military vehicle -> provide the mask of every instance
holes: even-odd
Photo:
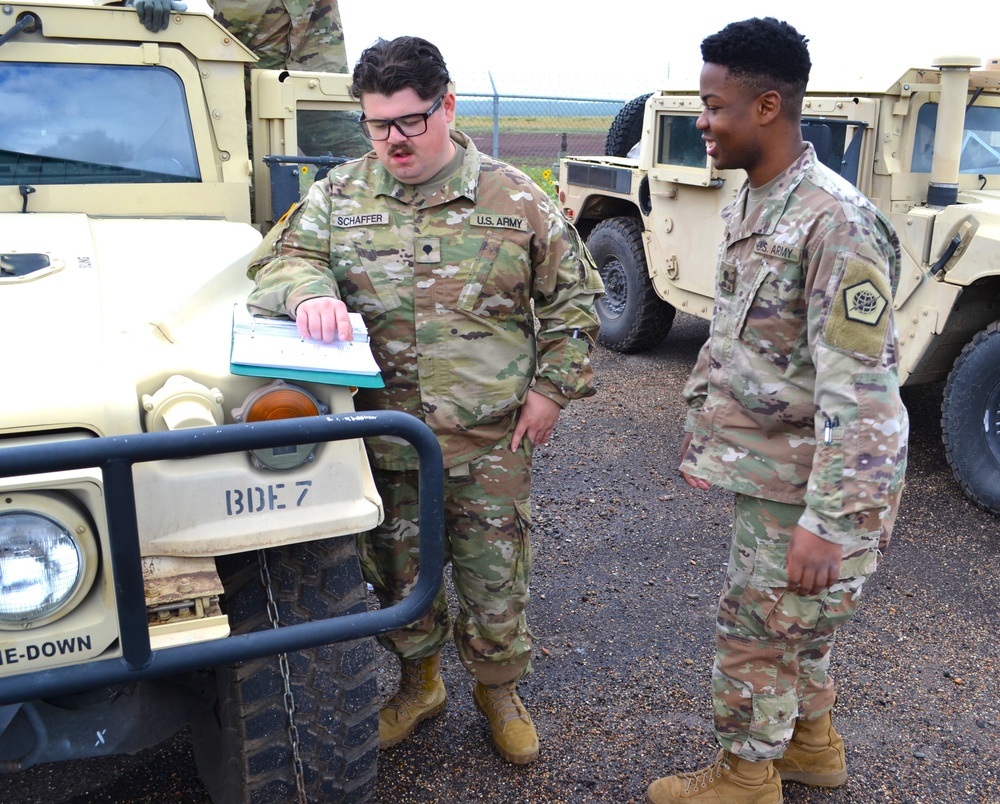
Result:
[[[900,347],[900,381],[905,385],[943,381],[942,430],[947,458],[967,498],[982,508],[1000,515],[1000,66],[993,60],[982,70],[979,58],[943,57],[928,68],[909,69],[896,81],[875,79],[824,86],[811,85],[803,103],[803,136],[815,146],[819,159],[861,190],[888,216],[900,236],[903,255],[894,307]],[[605,283],[606,295],[598,302],[602,344],[625,353],[646,350],[666,339],[677,310],[707,319],[712,315],[717,250],[724,231],[720,211],[734,199],[745,179],[744,171],[715,171],[695,124],[702,107],[697,88],[658,91],[626,103],[608,131],[605,156],[567,156],[560,163],[559,195],[561,206],[587,240]]]
[[[372,635],[411,621],[429,604],[440,577],[440,501],[433,503],[435,476],[440,490],[440,451],[426,427],[404,414],[356,414],[350,385],[295,378],[264,368],[255,376],[233,373],[230,363],[233,311],[252,289],[245,269],[264,232],[327,165],[349,155],[301,157],[301,132],[318,132],[324,118],[357,130],[358,105],[347,94],[347,75],[253,70],[248,104],[244,70],[256,57],[206,14],[177,13],[161,33],[146,31],[132,8],[12,2],[0,8],[0,236],[4,403],[0,412],[0,770],[11,773],[40,763],[141,751],[190,724],[199,773],[214,801],[364,801],[374,788],[378,746],[377,691]],[[416,444],[427,481],[427,588],[399,606],[369,612],[353,534],[381,522],[382,510],[361,439],[376,432],[391,432]]]

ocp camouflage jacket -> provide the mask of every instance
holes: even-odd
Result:
[[[779,176],[766,199],[745,219],[748,184],[722,214],[727,225],[718,263],[714,315],[710,334],[684,392],[689,408],[685,429],[694,434],[681,469],[734,492],[807,507],[799,524],[830,541],[849,545],[856,537],[857,514],[885,507],[888,495],[903,487],[909,419],[899,396],[892,298],[898,280],[899,242],[889,223],[861,193],[817,161],[810,144],[799,159]]]
[[[594,392],[589,351],[599,328],[593,303],[604,288],[589,253],[572,227],[535,183],[519,170],[480,154],[465,134],[451,134],[467,150],[460,171],[429,197],[395,180],[373,154],[332,169],[326,179],[313,185],[304,203],[266,239],[247,272],[258,283],[247,304],[255,314],[294,316],[298,303],[317,296],[335,296],[364,316],[386,388],[360,390],[357,397],[358,408],[400,410],[423,419],[439,439],[447,467],[459,465],[488,451],[512,431],[516,415],[530,387],[563,405]],[[368,440],[375,464],[386,469],[416,468],[415,450],[391,436]]]

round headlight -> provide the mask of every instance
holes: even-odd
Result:
[[[29,624],[36,625],[54,620],[71,610],[88,591],[96,573],[96,547],[90,527],[67,502],[50,495],[31,493],[4,496],[0,510],[0,629],[22,628]]]

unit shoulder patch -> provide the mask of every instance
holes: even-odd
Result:
[[[848,320],[871,326],[877,326],[888,305],[888,300],[870,280],[865,280],[842,290],[846,316]]]
[[[881,356],[887,328],[890,320],[889,309],[891,294],[888,280],[875,264],[855,254],[849,254],[844,257],[844,268],[830,308],[823,335],[825,341],[833,348],[874,358]]]

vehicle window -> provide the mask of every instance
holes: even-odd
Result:
[[[803,140],[812,143],[818,160],[857,187],[863,133],[867,126],[864,122],[832,118],[802,118],[801,125]]]
[[[801,123],[802,136],[804,141],[813,143],[818,160],[840,174],[842,163],[846,130],[846,125],[838,121],[804,119]]]
[[[959,168],[961,173],[980,174],[1000,174],[1000,107],[973,106],[966,109],[964,129]],[[938,105],[933,103],[926,103],[919,109],[911,166],[911,172],[927,173],[931,171]]]
[[[0,64],[0,184],[90,184],[184,182],[201,181],[183,86],[175,72],[157,66],[79,65],[9,62]]]
[[[706,167],[707,155],[701,133],[696,127],[697,116],[658,115],[659,128],[656,160],[657,164],[667,164],[698,168]]]
[[[362,156],[371,150],[371,144],[363,134],[359,124],[359,112],[353,111],[319,110],[297,110],[298,147],[301,153],[308,156],[324,156],[329,155],[354,159]]]

